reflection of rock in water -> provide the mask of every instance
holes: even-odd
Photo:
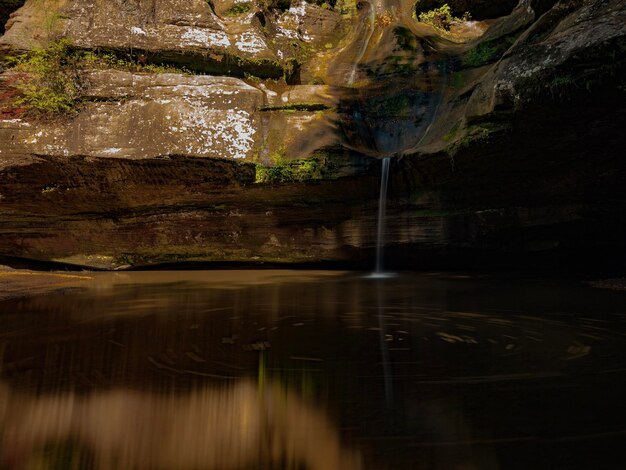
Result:
[[[360,463],[357,453],[341,448],[338,432],[323,413],[276,384],[261,389],[249,381],[242,381],[232,387],[219,389],[203,388],[187,395],[171,396],[126,390],[116,390],[83,396],[71,392],[40,397],[26,397],[10,392],[6,386],[0,388],[2,403],[0,414],[3,429],[2,444],[2,461],[11,468],[26,468],[33,454],[45,446],[71,443],[93,457],[96,468],[107,469],[175,468],[180,469],[233,469],[262,464],[281,463],[287,468],[304,468],[312,470],[359,469]]]

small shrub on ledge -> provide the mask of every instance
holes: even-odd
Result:
[[[8,64],[12,67],[8,76],[0,88],[0,99],[3,105],[1,115],[10,116],[3,109],[22,110],[26,115],[45,117],[68,116],[77,112],[86,85],[83,75],[85,69],[119,69],[134,72],[159,73],[173,73],[192,74],[186,68],[160,64],[150,64],[138,57],[128,56],[120,57],[113,53],[106,53],[77,50],[69,39],[62,38],[50,42],[46,47],[35,49],[17,56],[7,58]],[[4,104],[11,100],[10,107]]]
[[[67,39],[61,39],[51,42],[46,48],[38,48],[8,60],[14,65],[13,71],[18,73],[21,78],[12,86],[17,90],[18,94],[14,102],[15,107],[23,107],[28,112],[33,112],[44,115],[69,114],[75,112],[75,106],[82,90],[82,84],[79,71],[80,65],[80,55],[70,49],[71,42]]]
[[[463,18],[457,18],[453,16],[450,6],[448,4],[444,4],[440,7],[421,13],[417,17],[418,21],[428,24],[441,31],[449,32],[454,22],[466,21],[470,20],[470,16],[469,12],[464,13]]]

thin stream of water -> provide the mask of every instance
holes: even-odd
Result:
[[[380,189],[378,215],[377,236],[376,261],[375,274],[383,274],[383,260],[384,254],[385,232],[386,202],[390,161],[391,157],[385,157],[382,161],[381,184]]]
[[[353,64],[347,83],[349,87],[353,86],[356,74],[357,68],[360,62],[363,58],[368,46],[372,36],[375,28],[376,16],[376,9],[374,5],[370,2],[370,7],[369,24],[364,26],[369,30],[365,39],[362,43],[358,54]]]

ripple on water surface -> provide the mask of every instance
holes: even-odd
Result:
[[[626,360],[626,294],[589,288],[575,282],[478,276],[406,275],[377,279],[340,272],[224,271],[105,274],[89,289],[0,302],[1,411],[1,464],[10,468],[133,468],[212,469],[235,468],[383,469],[620,468],[619,456],[626,433]]]

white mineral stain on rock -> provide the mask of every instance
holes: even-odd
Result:
[[[103,158],[144,158],[170,154],[184,154],[215,158],[246,158],[255,147],[259,124],[256,111],[263,103],[262,91],[240,80],[228,77],[190,76],[175,74],[131,74],[119,71],[100,75],[98,84],[105,83],[115,92],[129,97],[118,102],[91,103],[83,109],[78,117],[67,126],[29,127],[20,119],[0,121],[0,128],[20,130],[20,151],[51,155],[84,155]],[[133,95],[125,92],[132,87]],[[0,155],[8,150],[0,148]]]
[[[31,126],[31,124],[18,118],[13,118],[15,119],[10,119],[0,120],[1,125],[2,124],[17,124],[18,126],[29,127]]]
[[[238,39],[235,45],[240,50],[246,52],[253,53],[257,53],[267,48],[267,46],[263,39],[259,35],[252,31],[248,31],[243,33]]]
[[[132,27],[131,30],[132,34],[143,36],[147,36],[147,33],[142,29],[138,27]]]
[[[173,88],[174,92],[183,96],[187,96],[209,98],[215,95],[231,95],[237,92],[222,88],[218,86],[211,87],[199,85],[178,85]]]
[[[279,26],[277,29],[277,36],[283,36],[290,39],[299,39],[298,34],[296,30],[290,29],[287,27]]]
[[[234,109],[228,109],[226,119],[218,124],[216,131],[217,137],[221,136],[225,143],[230,146],[231,155],[235,158],[245,158],[247,153],[251,150],[254,142],[253,136],[256,132],[251,121],[250,115],[247,111]]]
[[[191,45],[212,46],[229,47],[231,44],[229,39],[226,33],[222,31],[212,31],[205,29],[192,27],[188,27],[182,36],[183,42],[180,46]]]
[[[56,145],[50,144],[45,146],[45,149],[49,155],[58,155],[69,156],[70,152],[68,148],[64,145]]]
[[[303,0],[289,7],[289,13],[297,17],[304,17],[306,13],[306,8],[305,10],[306,4]]]
[[[269,99],[273,99],[277,97],[278,95],[275,91],[268,89],[265,84],[260,84],[259,87],[267,96]]]
[[[256,132],[249,112],[235,108],[224,110],[207,108],[203,103],[185,97],[179,108],[179,123],[170,127],[170,131],[181,134],[198,136],[196,140],[188,142],[184,150],[189,154],[222,156],[233,158],[245,158],[253,146],[254,142],[253,136]]]
[[[303,0],[291,6],[287,12],[278,19],[276,36],[283,36],[290,39],[298,39],[306,42],[310,42],[314,40],[306,31],[304,27],[304,18],[306,14],[306,2]]]
[[[312,121],[316,119],[316,115],[310,115],[299,116],[295,119],[291,119],[290,122],[297,130],[301,131],[305,131],[310,125]]]
[[[123,150],[120,148],[107,148],[109,149],[104,149],[99,152],[106,155],[112,155],[120,153]]]

